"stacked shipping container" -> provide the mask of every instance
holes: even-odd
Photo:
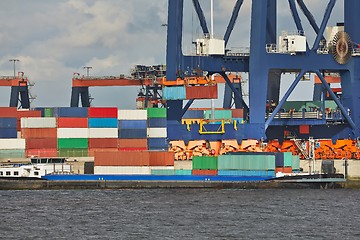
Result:
[[[147,131],[148,149],[151,150],[168,150],[167,131],[166,113],[166,109],[164,108],[148,108],[147,110],[148,126]]]

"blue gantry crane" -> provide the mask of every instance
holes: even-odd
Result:
[[[185,55],[182,50],[184,5],[184,0],[168,0],[168,17],[166,61],[167,69],[166,73],[167,81],[175,80],[188,69],[199,69],[210,74],[219,73],[226,81],[225,100],[231,93],[235,96],[238,108],[243,108],[248,114],[247,123],[240,126],[236,134],[236,139],[282,139],[285,133],[290,131],[299,136],[305,138],[311,137],[318,138],[346,139],[350,138],[354,139],[359,137],[360,117],[360,60],[355,43],[360,42],[360,31],[356,28],[359,21],[360,0],[344,0],[344,22],[338,26],[339,30],[332,39],[325,39],[324,33],[333,10],[337,8],[336,0],[329,0],[320,24],[316,22],[309,8],[303,0],[288,0],[288,8],[293,18],[296,33],[284,33],[277,37],[277,0],[252,0],[251,10],[250,53],[234,53],[229,50],[228,43],[244,0],[236,0],[225,34],[222,39],[211,39],[201,4],[198,0],[192,0],[204,37],[196,40],[196,55]],[[336,104],[340,115],[337,119],[326,119],[323,108],[315,114],[304,112],[297,118],[293,117],[292,113],[281,113],[283,105],[303,77],[310,73],[314,74],[321,80],[320,90],[323,100],[326,93],[330,96]],[[244,72],[249,74],[249,106],[245,103],[239,87],[232,83],[227,76],[226,72]],[[168,120],[173,122],[180,121],[182,115],[192,103],[191,101],[183,108],[183,100],[167,100]],[[326,74],[338,74],[341,78],[341,84],[342,92],[341,99],[333,92],[326,80]],[[280,82],[282,73],[296,73],[296,77],[281,99],[280,96]],[[305,35],[299,9],[306,18],[316,34],[314,42],[310,43]],[[274,101],[276,105],[271,113],[266,112],[267,103],[270,99]],[[307,126],[307,131],[300,131],[300,126]]]

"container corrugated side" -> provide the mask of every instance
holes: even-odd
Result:
[[[147,127],[147,120],[119,120],[118,123],[117,127],[120,129],[146,129]]]
[[[157,151],[149,151],[149,165],[152,166],[174,166],[174,154],[173,152]]]
[[[147,137],[150,138],[166,138],[167,136],[167,129],[165,128],[147,128]]]
[[[118,139],[118,147],[121,148],[147,148],[147,139]]]
[[[17,118],[19,119],[23,117],[42,117],[42,112],[39,110],[33,110],[23,109],[19,109],[17,112]]]
[[[247,155],[222,155],[218,156],[218,169],[221,170],[274,170],[275,168],[275,156],[273,155],[255,155],[250,153]]]
[[[118,132],[118,138],[125,139],[139,139],[144,138],[144,140],[147,136],[147,130],[146,128],[144,129],[119,129]]]
[[[89,138],[118,138],[118,129],[116,128],[89,128]]]
[[[299,155],[293,155],[292,158],[292,169],[295,170],[299,170],[300,168],[300,159]]]
[[[0,128],[0,138],[17,138],[17,129],[15,128]]]
[[[56,116],[59,117],[64,118],[62,117],[80,118],[84,118],[88,117],[88,108],[81,107],[59,107],[58,109],[57,107],[57,112]]]
[[[192,169],[195,170],[217,170],[218,168],[218,157],[212,156],[194,156],[192,160]]]
[[[274,177],[275,175],[275,171],[273,170],[267,170],[269,171],[263,170],[218,170],[218,175],[221,176],[265,176]]]
[[[194,110],[188,109],[190,110],[187,110],[183,117],[183,119],[203,119],[204,117],[204,110]]]
[[[58,128],[88,128],[88,119],[86,118],[73,118],[68,117],[64,118],[58,118],[57,123]]]
[[[284,152],[284,167],[291,167],[292,165],[292,153],[290,152]]]
[[[175,175],[192,175],[192,170],[179,169],[177,170],[176,168],[175,173]]]
[[[118,122],[117,118],[88,118],[88,124],[89,128],[117,128],[118,126]]]
[[[149,166],[149,152],[145,151],[138,151],[134,152],[128,151],[124,151],[110,152],[105,151],[103,152],[95,152],[94,163],[95,166]]]
[[[12,118],[16,118],[17,116],[17,108],[15,107],[0,107],[0,117],[3,118],[9,117]]]
[[[53,108],[45,108],[44,111],[44,117],[53,117]],[[56,111],[56,108],[55,109]]]
[[[89,138],[89,132],[88,128],[57,128],[57,137],[60,138]]]
[[[17,118],[0,118],[0,128],[17,128]]]
[[[27,138],[26,141],[26,149],[57,149],[57,138]],[[55,155],[56,157],[56,154]]]
[[[148,148],[151,150],[167,150],[169,147],[168,142],[166,138],[149,138],[147,139],[148,143]]]
[[[94,174],[110,174],[129,175],[150,175],[151,173],[151,171],[150,167],[142,166],[95,166],[94,169]]]
[[[21,133],[23,138],[57,138],[57,129],[55,128],[24,128],[26,129],[21,129]],[[1,128],[0,130],[1,132]]]
[[[232,118],[244,118],[244,110],[242,109],[231,109],[232,113]]]
[[[89,138],[88,143],[89,141],[89,148],[117,148],[118,146],[118,139],[116,138]]]
[[[192,161],[187,160],[185,161],[175,161],[174,164],[174,168],[177,170],[192,170]]]
[[[0,148],[0,158],[25,158],[25,149],[9,149],[1,150]]]
[[[0,148],[1,150],[10,149],[8,150],[15,149],[25,149],[25,139],[15,139],[12,138],[8,139],[0,139]]]
[[[52,117],[47,117],[49,118],[21,118],[21,128],[56,128],[57,126],[57,119]]]
[[[173,168],[172,170],[168,169],[151,169],[151,175],[175,175],[175,171]]]
[[[150,118],[147,123],[147,127],[152,128],[166,128],[167,126],[167,119],[165,118]]]
[[[185,100],[186,98],[186,90],[185,86],[172,86],[170,87],[163,87],[162,89],[163,99],[168,100]]]
[[[232,114],[231,110],[215,110],[214,113],[215,115],[215,119],[230,119],[232,118]],[[212,111],[210,110],[205,110],[204,113],[204,119],[212,119]]]
[[[213,85],[215,86],[190,86],[186,87],[186,99],[217,99],[218,97],[218,89],[217,85]]]
[[[27,149],[26,152],[26,157],[57,157],[58,155],[58,153],[57,148],[42,148],[38,149]],[[57,142],[56,140],[55,138],[55,142]]]
[[[88,139],[86,138],[58,138],[58,149],[84,149],[88,148]]]
[[[93,157],[95,156],[95,152],[104,152],[104,151],[108,152],[110,151],[115,152],[119,151],[118,148],[89,148],[88,151],[89,157]]]
[[[90,107],[92,108],[88,108],[88,117],[91,118],[118,118],[118,109],[113,107]]]
[[[192,175],[212,175],[210,176],[218,175],[218,170],[192,170]]]
[[[148,118],[165,118],[167,117],[167,113],[166,108],[147,108],[147,114]]]
[[[87,148],[82,149],[72,148],[70,149],[58,149],[58,157],[88,157],[88,150]]]
[[[146,120],[147,118],[147,110],[118,110],[118,119],[121,120]]]

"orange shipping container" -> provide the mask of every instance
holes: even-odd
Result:
[[[26,141],[26,149],[56,149],[57,147],[57,138],[27,138]]]
[[[218,170],[192,170],[192,175],[216,175],[218,174]]]
[[[97,166],[149,166],[149,152],[147,151],[121,151],[113,152],[109,151],[105,151],[103,152],[95,152],[94,161],[94,165]]]
[[[89,157],[93,157],[95,156],[95,152],[105,152],[103,151],[110,152],[118,152],[118,149],[116,148],[89,148],[88,151]]]
[[[244,110],[242,109],[231,109],[232,113],[232,118],[244,118]]]
[[[25,128],[21,129],[22,138],[57,138],[57,129],[55,128]]]
[[[116,138],[89,138],[89,148],[117,148],[118,143],[118,139]]]
[[[16,118],[17,116],[17,108],[15,107],[0,107],[0,118]]]
[[[144,148],[118,148],[119,151],[145,151],[149,149],[142,147]]]
[[[278,167],[276,168],[275,169],[275,173],[281,172],[284,173],[292,173],[292,167]]]
[[[57,150],[56,148],[54,149],[30,149],[26,150],[26,156],[29,157],[57,157]]]
[[[19,119],[23,117],[42,117],[42,115],[41,111],[37,110],[18,110],[17,113],[17,118]]]
[[[86,118],[58,118],[58,128],[88,128],[88,119]]]
[[[147,148],[147,139],[118,139],[118,148]]]
[[[149,165],[152,166],[174,166],[174,152],[154,151],[150,151],[149,154]]]
[[[217,85],[213,85],[215,86],[190,86],[186,87],[186,99],[217,99],[218,97],[218,92]]]

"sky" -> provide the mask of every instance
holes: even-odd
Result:
[[[13,64],[9,59],[19,59],[15,66],[17,71],[22,71],[34,85],[30,90],[32,95],[37,97],[32,103],[31,107],[58,106],[69,106],[71,93],[71,80],[73,73],[87,74],[83,66],[91,66],[90,75],[95,76],[117,76],[121,74],[129,75],[134,65],[152,65],[165,64],[166,48],[166,27],[160,25],[167,23],[167,0],[104,0],[100,1],[90,0],[59,0],[55,1],[41,0],[1,0],[0,17],[0,76],[13,76]],[[135,99],[138,91],[137,87],[95,87],[89,89],[93,99],[92,106],[114,106],[130,109],[135,108]],[[251,0],[245,0],[229,43],[230,47],[249,47],[250,31]],[[192,48],[191,41],[200,35],[201,30],[193,9],[191,0],[185,0],[183,49],[187,50]],[[214,0],[214,36],[223,36],[236,0]],[[288,6],[287,0],[278,0],[278,31],[295,29]],[[312,12],[319,26],[328,0],[318,1],[304,0],[308,7]],[[328,25],[334,25],[343,19],[342,12],[343,1],[338,0]],[[0,87],[0,106],[7,106],[9,102],[10,89],[6,87]],[[315,35],[299,9],[309,41],[313,41]],[[200,0],[207,18],[209,19],[210,0]],[[312,83],[308,81],[302,88],[310,89]],[[290,85],[291,81],[284,82],[284,87]],[[216,104],[220,107],[222,101],[218,100]],[[220,96],[224,87],[220,86]],[[210,103],[206,102],[206,107],[210,107]]]

